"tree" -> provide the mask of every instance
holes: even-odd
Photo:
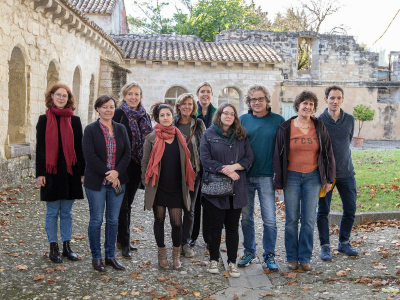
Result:
[[[169,34],[174,32],[174,28],[173,19],[163,17],[163,11],[169,3],[156,0],[150,2],[144,1],[142,2],[134,1],[134,4],[144,16],[144,17],[137,16],[139,17],[128,16],[127,20],[133,31],[138,32],[149,34]]]
[[[234,29],[252,29],[257,27],[260,22],[265,22],[266,15],[262,15],[260,8],[256,10],[254,3],[247,5],[244,0],[200,0],[192,9],[190,14],[185,18],[182,14],[178,15],[175,15],[176,25],[176,33],[181,34],[192,34],[197,36],[206,41],[214,41],[214,36],[223,30]]]
[[[353,110],[353,115],[355,119],[355,120],[359,121],[359,124],[358,137],[360,136],[360,132],[365,121],[372,121],[374,117],[376,111],[369,106],[362,104],[358,104],[360,105],[356,105]]]

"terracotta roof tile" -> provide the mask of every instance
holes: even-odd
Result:
[[[112,35],[115,41],[126,54],[126,58],[131,59],[148,60],[197,61],[220,62],[248,62],[271,63],[281,63],[282,59],[272,47],[264,43],[256,42],[204,42],[200,39],[194,36],[164,35],[126,34],[122,35]]]
[[[113,11],[115,7],[117,0],[66,0],[68,1],[76,8],[84,13],[92,13],[107,14],[111,14]]]

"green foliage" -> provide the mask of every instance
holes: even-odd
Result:
[[[358,136],[360,136],[360,132],[365,121],[372,121],[374,117],[376,111],[369,106],[362,104],[358,104],[360,105],[356,105],[353,109],[353,115],[355,119],[355,120],[359,121],[359,127]]]
[[[357,187],[357,212],[388,211],[395,211],[400,209],[400,181],[398,169],[400,161],[400,150],[358,150],[352,152],[352,159],[355,167]],[[331,207],[331,211],[342,212],[342,204],[337,189],[334,189]]]
[[[309,29],[308,26],[307,17],[304,10],[297,8],[291,7],[286,10],[287,11],[283,14],[279,12],[276,16],[274,21],[271,27],[271,30],[276,31],[305,31]]]
[[[246,5],[245,0],[200,0],[193,8],[190,15],[186,20],[178,19],[184,23],[178,23],[176,28],[183,31],[175,31],[179,34],[190,34],[195,35],[206,41],[214,41],[214,36],[223,30],[234,29],[254,29],[261,21],[265,21],[266,15],[260,14],[260,10],[255,9],[254,4]]]

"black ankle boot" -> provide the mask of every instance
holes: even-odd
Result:
[[[49,257],[52,262],[57,263],[62,263],[63,261],[59,251],[58,243],[57,242],[53,242],[51,243],[50,244],[50,252]]]
[[[67,259],[73,261],[77,261],[78,259],[78,257],[76,253],[71,249],[70,245],[70,241],[64,241],[63,244],[63,251],[62,255],[67,257]]]

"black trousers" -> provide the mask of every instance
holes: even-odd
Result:
[[[118,229],[117,242],[123,247],[129,246],[130,240],[130,234],[131,212],[131,207],[136,193],[141,181],[141,166],[132,160],[131,160],[128,166],[127,170],[129,181],[126,185],[125,192],[120,211],[118,223]]]
[[[183,214],[182,233],[182,239],[181,244],[182,246],[188,243],[192,233],[194,221],[194,215],[195,205],[197,201],[197,197],[199,189],[201,178],[201,176],[197,176],[195,180],[194,187],[194,191],[189,192],[191,200],[190,210],[188,212],[185,207],[183,210],[184,216]]]
[[[207,211],[206,207],[203,202],[201,198],[201,183],[197,194],[194,212],[194,219],[192,232],[191,237],[192,240],[197,240],[198,237],[200,232],[201,220],[203,229],[202,232],[204,241],[207,245],[208,241],[209,223]],[[203,214],[202,212],[203,209]]]
[[[210,202],[206,200],[204,201],[207,208],[207,212],[209,217],[209,244],[210,260],[218,261],[219,257],[219,251],[220,247],[222,230],[225,224],[226,240],[227,254],[228,258],[228,262],[236,263],[239,241],[239,221],[242,208],[234,209],[232,203],[232,198],[230,199],[231,205],[231,209],[221,209],[217,207]]]

